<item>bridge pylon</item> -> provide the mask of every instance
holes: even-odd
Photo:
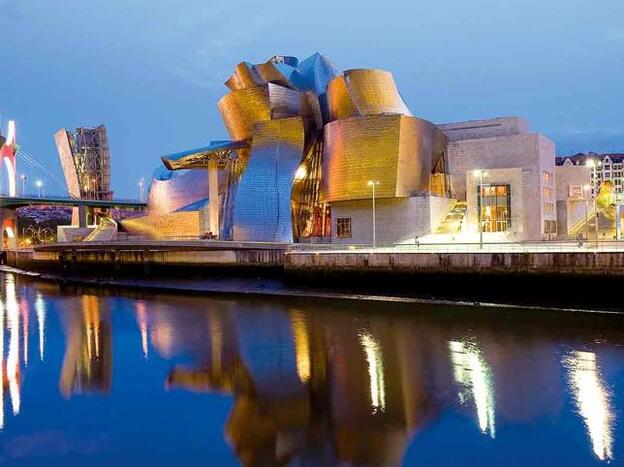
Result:
[[[9,196],[13,197],[17,197],[17,182],[16,159],[16,153],[17,149],[16,142],[16,132],[15,121],[12,120],[8,122],[8,129],[6,138],[0,148],[0,163],[6,167],[8,175],[9,192]]]

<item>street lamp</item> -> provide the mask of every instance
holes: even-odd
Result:
[[[479,229],[479,248],[482,249],[483,247],[483,225],[481,219],[481,214],[483,207],[483,177],[487,176],[487,172],[483,170],[474,170],[474,175],[479,178],[478,193],[477,219]]]
[[[26,189],[25,189],[27,177],[25,174],[23,174],[21,175],[22,185],[22,196],[25,196],[26,192]]]
[[[367,184],[370,187],[372,187],[372,208],[373,230],[373,249],[377,248],[376,247],[376,220],[375,197],[375,188],[378,184],[379,186],[379,181],[373,180],[369,180]]]
[[[141,202],[143,201],[144,183],[144,178],[141,178],[138,183],[139,193],[139,202]]]
[[[599,245],[598,220],[597,199],[598,193],[597,170],[601,163],[592,159],[588,159],[585,165],[593,170],[593,184],[594,188],[593,193],[593,202],[595,222],[595,235],[596,249]]]
[[[37,180],[35,183],[35,184],[38,189],[38,195],[40,199],[42,196],[42,192],[43,182],[42,180]]]

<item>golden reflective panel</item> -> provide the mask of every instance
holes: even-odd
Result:
[[[568,372],[568,377],[578,414],[582,417],[595,454],[600,460],[613,460],[614,429],[616,421],[612,404],[612,396],[602,377],[595,352],[573,351],[564,358],[563,362]]]

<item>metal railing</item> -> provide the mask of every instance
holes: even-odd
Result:
[[[411,244],[379,244],[374,248],[369,244],[293,244],[289,246],[289,251],[296,252],[342,252],[346,253],[355,252],[398,253],[402,252],[411,253],[498,253],[583,252],[624,252],[624,240],[609,240],[605,239],[597,242],[590,240],[578,240],[518,242],[484,242],[482,245],[478,242],[415,243]]]

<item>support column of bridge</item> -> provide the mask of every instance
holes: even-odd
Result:
[[[17,247],[18,227],[16,209],[2,208],[0,210],[0,217],[2,228],[2,250],[13,249]]]

